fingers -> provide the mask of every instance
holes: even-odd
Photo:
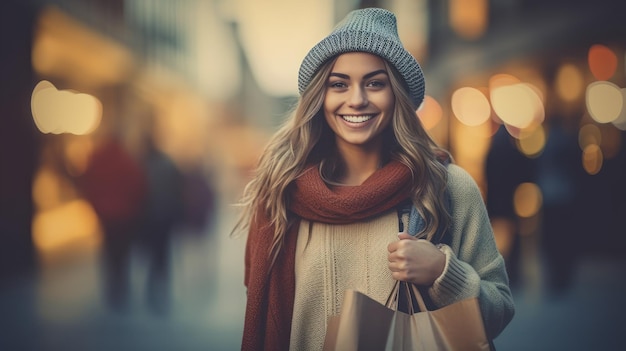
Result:
[[[391,275],[394,280],[403,281],[407,281],[409,280],[406,274],[406,273],[398,271],[399,272],[396,272],[392,271]]]
[[[393,261],[389,262],[388,267],[394,280],[407,281],[411,282],[415,279],[417,272],[411,269],[407,261],[403,260],[401,261]]]
[[[410,235],[405,232],[402,232],[398,234],[398,238],[401,240],[421,240],[414,237]],[[388,250],[389,252],[393,252],[397,250],[398,248],[402,246],[402,244],[398,241],[394,241],[388,245]]]
[[[443,255],[432,243],[424,239],[417,239],[403,233],[399,235],[400,240],[394,242],[389,245],[388,266],[393,278],[397,280],[407,281],[418,284],[431,284],[440,272],[440,262],[439,257],[433,255],[433,251]],[[434,270],[432,265],[436,265]],[[430,274],[431,271],[436,273]]]
[[[403,232],[398,234],[398,238],[401,240],[408,239],[417,240],[416,238],[410,235],[405,232]]]

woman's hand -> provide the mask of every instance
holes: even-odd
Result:
[[[426,286],[431,286],[434,282],[442,273],[445,267],[445,255],[434,245],[430,241],[422,239],[417,239],[405,233],[400,233],[398,241],[390,243],[388,247],[389,254],[388,259],[393,278],[397,280],[410,282],[416,284]]]

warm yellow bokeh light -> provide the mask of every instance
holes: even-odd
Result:
[[[574,64],[564,64],[559,67],[555,80],[555,89],[558,96],[563,100],[567,102],[571,102],[574,101],[582,96],[584,89],[584,79],[581,71]]]
[[[43,253],[50,252],[76,242],[84,242],[90,245],[98,244],[100,237],[100,227],[98,218],[89,203],[83,200],[74,200],[51,209],[38,212],[33,219],[33,241],[37,250]]]
[[[542,207],[543,199],[540,188],[535,183],[521,183],[514,192],[514,208],[517,215],[523,218],[529,218],[535,216]]]
[[[84,173],[88,165],[89,158],[94,147],[93,140],[87,137],[78,136],[80,137],[74,137],[66,140],[64,151],[66,166],[66,171],[73,176],[78,176]]]
[[[32,65],[36,72],[44,76],[60,76],[81,86],[100,86],[113,85],[123,81],[128,77],[135,66],[134,58],[131,52],[122,45],[109,37],[93,30],[55,6],[45,6],[38,17],[32,52]]]
[[[624,98],[621,89],[613,83],[605,81],[592,82],[587,88],[586,95],[586,103],[587,109],[591,117],[598,123],[610,123],[618,119],[624,107]]]
[[[542,123],[545,117],[545,112],[542,100],[536,89],[527,83],[518,83],[514,84],[497,86],[490,91],[492,107],[494,111],[503,122],[517,128],[525,128],[537,123]]]
[[[34,89],[31,98],[31,109],[34,121],[38,129],[43,133],[50,133],[54,134],[69,133],[79,135],[84,135],[90,133],[96,129],[100,123],[102,115],[102,105],[98,99],[91,95],[67,90],[57,90],[53,84],[45,80],[38,83]]]
[[[491,113],[491,106],[486,96],[479,89],[468,87],[463,87],[454,92],[451,99],[452,110],[457,119],[462,123],[468,126],[477,126],[484,123],[489,120]]]
[[[32,191],[33,201],[36,209],[41,210],[51,209],[59,204],[60,192],[60,186],[58,176],[50,169],[46,167],[41,167],[36,173],[33,182]]]
[[[433,129],[441,120],[443,115],[442,107],[437,100],[427,94],[424,98],[424,101],[420,107],[417,111],[417,115],[425,129],[428,131]]]
[[[492,90],[499,87],[513,85],[519,83],[521,83],[520,79],[514,76],[509,74],[505,74],[501,73],[502,74],[496,74],[489,78],[489,89]]]
[[[537,127],[521,130],[519,138],[516,139],[516,143],[518,150],[528,157],[536,157],[542,152],[545,147],[546,143],[546,134],[543,125],[535,126]]]
[[[489,2],[486,0],[450,0],[448,4],[449,8],[449,18],[452,29],[461,37],[468,39],[476,39],[482,36],[485,32],[487,28],[489,16]]]
[[[602,134],[600,130],[597,125],[591,124],[586,124],[580,128],[579,133],[578,140],[580,149],[583,150],[590,145],[600,145],[602,141]]]
[[[211,114],[206,105],[202,100],[192,95],[178,94],[172,96],[161,104],[156,114],[153,129],[155,142],[158,147],[179,163],[187,164],[201,158],[205,154],[207,150],[210,121],[205,117]]]
[[[603,155],[601,149],[597,144],[591,144],[586,146],[583,152],[582,159],[583,167],[588,174],[593,175],[597,174],[601,170],[603,163]]]
[[[456,163],[468,171],[481,187],[484,183],[484,165],[485,157],[491,145],[491,137],[493,133],[492,123],[490,122],[475,126],[468,126],[459,122],[455,119],[451,119],[450,138],[450,143]],[[480,190],[484,190],[484,187]]]

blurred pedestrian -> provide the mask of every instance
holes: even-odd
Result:
[[[448,152],[437,146],[416,117],[416,111],[424,97],[424,76],[419,64],[399,41],[394,13],[381,9],[368,8],[351,12],[330,34],[311,49],[301,64],[298,80],[300,99],[291,116],[271,140],[263,154],[254,177],[244,192],[242,220],[235,229],[248,228],[245,262],[245,284],[247,288],[247,303],[242,346],[243,350],[321,350],[325,337],[327,318],[339,312],[344,289],[357,289],[384,304],[397,280],[407,281],[423,288],[436,308],[470,297],[478,296],[488,336],[494,339],[512,319],[514,308],[504,261],[496,247],[487,212],[477,185],[467,172],[452,162]],[[397,207],[407,200],[411,202],[408,230],[398,235]]]
[[[117,311],[124,311],[129,307],[130,279],[130,261],[131,245],[139,229],[141,214],[147,190],[146,175],[141,165],[114,136],[101,141],[92,154],[85,172],[77,180],[78,186],[85,198],[90,202],[99,218],[103,229],[102,259],[104,278],[104,292],[107,305]]]
[[[183,217],[183,175],[171,158],[157,147],[154,142],[153,135],[149,133],[146,137],[141,158],[147,181],[147,193],[142,215],[142,224],[140,232],[139,243],[147,258],[148,274],[145,292],[147,305],[155,313],[164,315],[169,313],[171,301],[171,245],[173,232]]]
[[[541,214],[540,249],[547,292],[557,296],[571,287],[578,269],[578,265],[585,249],[593,242],[604,242],[594,235],[592,240],[586,240],[587,233],[591,233],[600,228],[596,220],[595,211],[608,203],[604,201],[589,201],[587,190],[597,194],[597,188],[588,183],[589,175],[585,172],[582,161],[582,152],[579,141],[580,116],[584,115],[583,105],[570,103],[568,108],[564,107],[557,93],[556,78],[560,62],[546,64],[543,71],[548,87],[545,100],[546,119],[543,125],[546,135],[545,145],[541,153],[536,158],[535,180],[541,191],[543,203]]]
[[[577,128],[569,126],[565,118],[557,114],[552,114],[548,116],[546,127],[547,135],[546,145],[542,153],[537,159],[537,183],[541,190],[543,197],[541,243],[542,258],[545,265],[547,289],[551,293],[558,294],[568,290],[571,286],[585,247],[588,244],[584,234],[588,232],[585,228],[595,210],[592,208],[584,209],[591,204],[583,200],[584,182],[586,175],[581,163],[581,151],[579,146]],[[595,202],[593,206],[597,208],[602,202]],[[586,228],[593,231],[593,227]]]
[[[196,235],[206,234],[211,235],[215,227],[217,206],[217,190],[214,183],[215,181],[211,172],[205,172],[200,166],[195,166],[190,169],[186,170],[183,175],[183,198],[185,211],[183,220],[186,228]]]
[[[508,132],[504,125],[500,125],[492,139],[485,163],[485,170],[487,186],[486,199],[486,204],[499,250],[505,259],[510,285],[514,287],[521,283],[521,238],[519,217],[514,208],[514,196],[515,192],[521,184],[535,181],[536,173],[535,161],[521,153],[516,147],[514,139]]]

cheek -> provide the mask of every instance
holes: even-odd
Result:
[[[393,94],[394,93],[389,92],[389,93],[385,100],[386,102],[386,108],[385,108],[388,113],[393,113],[395,105],[395,98]]]
[[[335,113],[340,106],[340,105],[335,99],[327,97],[324,101],[322,108],[323,112],[324,112],[325,118],[329,123],[333,122],[335,117]]]
[[[384,124],[388,126],[393,118],[393,116],[395,108],[395,103],[392,96],[391,96],[391,100],[386,100],[386,103],[382,104],[381,103],[381,108],[384,112],[385,119]]]
[[[337,122],[335,118],[335,115],[332,110],[327,109],[326,104],[323,108],[324,116],[326,123],[330,128],[332,131],[336,132],[336,126]]]
[[[334,112],[338,107],[339,106],[338,99],[331,94],[327,94],[325,98],[324,99],[323,107],[324,111]]]
[[[331,114],[326,111],[324,111],[324,118],[327,124],[333,129],[334,124],[333,119]]]

